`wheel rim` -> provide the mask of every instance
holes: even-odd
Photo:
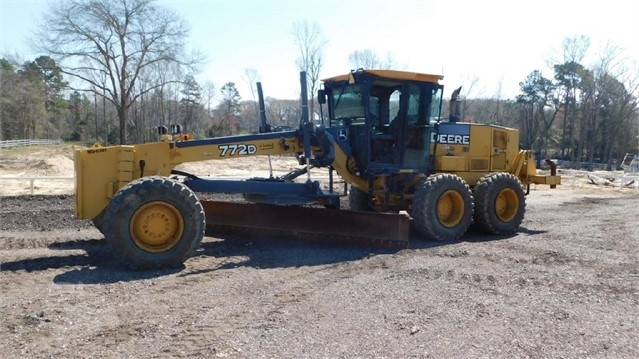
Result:
[[[452,190],[448,190],[439,197],[437,204],[437,214],[440,223],[446,227],[453,227],[459,224],[462,220],[464,213],[464,201],[462,196],[459,192]]]
[[[184,220],[179,210],[174,206],[166,202],[158,201],[154,201],[146,204],[137,209],[132,218],[130,224],[130,233],[133,240],[137,246],[146,251],[155,253],[167,251],[178,243],[184,231]]]
[[[503,188],[498,194],[495,201],[495,212],[497,217],[503,222],[508,222],[512,221],[515,217],[519,209],[519,199],[517,195],[516,191],[511,188]]]

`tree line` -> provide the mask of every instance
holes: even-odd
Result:
[[[184,130],[200,137],[214,137],[257,132],[259,127],[255,83],[260,79],[257,70],[247,68],[241,80],[248,83],[251,93],[242,97],[233,80],[218,86],[210,81],[198,82],[197,75],[204,58],[195,51],[187,52],[188,26],[176,13],[151,0],[63,0],[52,5],[40,25],[37,45],[43,56],[21,63],[4,58],[0,60],[0,135],[3,139],[48,138],[108,144],[142,143],[157,140],[157,125],[181,124]],[[520,147],[534,149],[539,158],[559,158],[576,162],[602,162],[610,165],[628,152],[639,152],[638,79],[637,71],[631,72],[616,48],[610,48],[603,52],[596,64],[587,65],[583,63],[590,44],[587,36],[564,39],[561,57],[551,62],[552,74],[534,70],[519,83],[520,93],[512,99],[472,97],[473,83],[465,87],[464,121],[513,126],[520,130]],[[294,61],[299,70],[307,72],[311,114],[317,114],[318,106],[314,98],[323,65],[323,51],[327,43],[318,24],[305,21],[293,24],[291,34],[300,56]],[[299,99],[279,99],[266,97],[266,113],[273,126],[295,129],[301,117]],[[381,69],[399,68],[391,53],[381,56],[369,49],[352,51],[347,57],[352,68]]]
[[[630,69],[617,48],[611,47],[602,52],[597,62],[590,66],[584,65],[583,60],[590,45],[589,37],[579,36],[564,39],[561,60],[552,63],[552,73],[547,75],[538,70],[533,71],[519,83],[520,93],[513,99],[502,100],[498,98],[469,100],[466,107],[466,120],[485,123],[491,123],[518,128],[520,132],[520,147],[535,150],[538,158],[557,158],[577,163],[585,163],[586,168],[593,170],[593,163],[604,163],[609,171],[615,163],[620,164],[625,154],[639,152],[639,113],[638,109],[639,77],[636,70]]]
[[[3,140],[36,138],[59,139],[67,141],[79,141],[87,143],[120,144],[120,132],[117,108],[104,96],[99,96],[95,93],[70,89],[59,66],[49,56],[42,56],[18,65],[4,58],[0,59],[0,135]],[[259,128],[257,100],[243,100],[234,82],[227,82],[219,89],[210,82],[200,85],[193,75],[186,75],[184,79],[146,92],[129,106],[125,128],[125,132],[128,143],[142,143],[158,140],[157,127],[179,124],[184,132],[192,133],[198,138],[225,136],[257,132]],[[267,117],[273,126],[281,128],[296,128],[301,117],[300,99],[279,99],[266,96]],[[211,106],[214,98],[220,98],[216,104]]]

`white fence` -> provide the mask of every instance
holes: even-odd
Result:
[[[59,139],[24,139],[20,140],[12,140],[0,141],[0,148],[8,148],[25,146],[44,145],[57,145],[63,142]]]
[[[0,176],[0,181],[10,181],[25,182],[29,182],[29,194],[34,195],[36,187],[33,185],[37,181],[42,181],[49,186],[51,181],[69,181],[69,187],[65,186],[66,191],[62,192],[73,192],[73,181],[76,177],[46,177],[42,176],[38,177],[33,177],[29,176],[25,177],[7,176]],[[48,188],[37,188],[39,192],[48,192]]]

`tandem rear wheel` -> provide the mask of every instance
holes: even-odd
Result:
[[[474,189],[475,206],[474,215],[474,227],[485,233],[492,234],[511,234],[517,231],[523,220],[525,212],[525,194],[523,186],[519,179],[515,175],[508,173],[491,173],[481,178],[478,182]]]
[[[103,216],[102,229],[106,239],[124,265],[134,269],[168,268],[182,265],[199,246],[203,238],[205,229],[205,215],[201,204],[193,192],[183,184],[163,177],[152,176],[133,181],[118,191],[111,200]]]
[[[457,240],[465,233],[472,222],[473,214],[473,196],[468,185],[461,177],[451,174],[444,173],[432,175],[416,186],[411,214],[414,228],[427,239],[432,239],[440,241],[452,241]]]

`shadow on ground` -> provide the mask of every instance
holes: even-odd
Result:
[[[44,257],[31,258],[1,263],[0,267],[1,271],[22,271],[31,272],[51,269],[70,268],[70,270],[53,278],[55,283],[64,284],[68,283],[75,284],[113,283],[123,281],[129,281],[152,278],[178,272],[185,267],[150,271],[135,271],[129,270],[120,265],[113,257],[103,239],[91,239],[89,240],[78,240],[54,243],[49,246],[50,249],[59,250],[62,255],[51,255]],[[64,254],[69,251],[73,254]]]
[[[324,242],[317,240],[297,240],[278,237],[259,237],[233,234],[227,234],[216,239],[206,238],[193,257],[235,258],[240,257],[247,259],[242,261],[222,261],[217,265],[210,268],[201,268],[185,272],[185,265],[176,268],[157,270],[131,270],[120,264],[103,239],[78,240],[52,244],[48,247],[63,254],[36,258],[31,258],[2,263],[0,267],[1,271],[40,271],[50,269],[70,268],[69,270],[54,277],[53,282],[60,284],[92,284],[142,280],[178,273],[182,276],[240,267],[265,268],[280,268],[306,266],[314,266],[360,260],[371,256],[398,253],[401,249],[376,248],[358,245]],[[489,236],[470,230],[460,241],[452,242],[425,241],[411,231],[409,249],[428,249],[470,241],[491,241],[507,239],[516,235],[500,236]],[[521,228],[520,233],[534,235],[545,232]],[[65,255],[67,251],[73,252]]]

